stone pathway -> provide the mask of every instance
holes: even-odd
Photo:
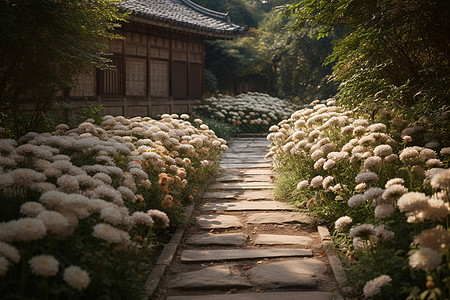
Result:
[[[232,144],[222,158],[219,173],[214,184],[210,185],[201,202],[193,212],[191,225],[187,228],[176,253],[158,289],[151,299],[184,300],[257,300],[282,300],[299,299],[322,300],[340,298],[336,295],[337,285],[327,257],[322,246],[322,240],[311,217],[299,212],[292,206],[275,200],[271,191],[273,184],[270,161],[264,159],[269,143],[265,138],[249,137],[235,138]]]

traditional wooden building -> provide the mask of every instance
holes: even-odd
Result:
[[[92,74],[84,75],[79,78],[79,86],[70,92],[69,99],[76,106],[87,100],[91,103],[104,106],[102,114],[133,116],[155,116],[165,113],[181,113],[191,111],[194,101],[203,95],[204,75],[204,43],[206,39],[232,39],[245,33],[245,28],[232,24],[227,15],[206,9],[188,0],[126,0],[119,5],[125,10],[131,12],[128,23],[123,24],[120,32],[126,39],[109,41],[110,52],[115,69],[105,70],[95,70]]]

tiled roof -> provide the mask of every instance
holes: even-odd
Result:
[[[126,0],[120,3],[121,7],[129,11],[135,16],[156,21],[165,22],[192,28],[211,34],[215,34],[235,36],[245,33],[246,29],[230,22],[227,15],[204,8],[188,0]]]

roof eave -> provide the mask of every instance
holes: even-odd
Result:
[[[135,22],[154,26],[170,30],[182,31],[190,33],[196,35],[201,36],[207,39],[233,39],[244,35],[248,31],[241,26],[242,30],[236,31],[220,32],[187,26],[183,24],[179,24],[165,20],[156,20],[144,17],[137,16],[133,14],[128,16],[128,21]]]

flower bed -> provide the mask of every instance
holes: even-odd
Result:
[[[294,112],[293,105],[287,101],[262,93],[254,92],[249,92],[244,94],[240,94],[234,97],[230,96],[219,95],[216,97],[211,97],[202,101],[196,106],[195,111],[198,115],[207,116],[237,127],[240,132],[250,132],[254,133],[261,132],[266,132],[270,125],[277,124],[281,119],[286,119]]]
[[[131,118],[104,116],[100,125],[95,125],[93,120],[88,120],[73,129],[61,123],[53,133],[28,133],[17,141],[10,139],[0,139],[0,195],[1,199],[0,224],[0,294],[8,299],[55,298],[118,298],[135,299],[140,297],[143,282],[153,262],[148,255],[152,249],[170,233],[170,228],[176,226],[182,218],[183,206],[193,200],[199,188],[207,181],[216,167],[216,160],[227,146],[225,140],[216,137],[215,133],[198,119],[191,125],[188,115],[163,115],[160,120],[139,117]]]
[[[293,200],[301,207],[311,211],[330,227],[334,241],[348,271],[350,289],[345,289],[344,296],[351,298],[403,299],[446,299],[450,296],[449,285],[450,278],[449,253],[450,240],[449,217],[450,169],[448,169],[450,148],[442,148],[437,141],[432,139],[421,125],[405,128],[405,122],[392,116],[390,112],[383,110],[378,111],[376,122],[335,105],[335,101],[330,100],[325,103],[313,102],[310,107],[293,113],[289,119],[271,127],[267,138],[272,141],[272,148],[266,157],[273,157],[280,176],[276,183],[276,193],[279,197]],[[424,147],[417,145],[424,140],[428,141]]]

